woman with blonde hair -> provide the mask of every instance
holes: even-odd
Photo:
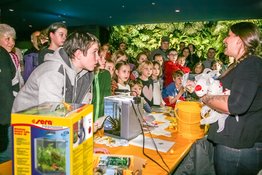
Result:
[[[12,156],[11,143],[11,130],[10,126],[11,118],[11,113],[12,105],[14,100],[14,96],[13,92],[16,88],[13,84],[13,80],[17,73],[16,68],[12,60],[11,54],[10,54],[15,44],[16,33],[14,28],[6,24],[0,24],[0,79],[1,83],[0,90],[0,118],[1,118],[0,123],[0,163],[4,162],[8,160],[11,160]],[[16,63],[18,66],[19,62],[17,59]]]

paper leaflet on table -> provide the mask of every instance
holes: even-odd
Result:
[[[94,142],[97,144],[103,144],[110,147],[128,146],[129,146],[128,140],[125,139],[113,138],[109,136],[104,136],[102,137],[98,137],[94,139]]]
[[[158,151],[165,152],[165,153],[169,151],[171,147],[175,144],[175,142],[167,141],[155,138],[153,138],[156,144]],[[129,144],[132,145],[136,146],[143,147],[143,137],[144,136],[140,135],[135,138],[129,141]],[[152,140],[152,138],[148,137],[145,136],[145,148],[151,149],[152,150],[156,150],[155,146]]]
[[[170,124],[170,120],[169,122],[166,118],[165,120],[165,115],[161,114],[149,114],[155,118],[154,123],[158,123],[155,127],[151,128],[150,129],[151,134],[159,136],[162,135],[167,137],[171,137],[171,132],[167,131],[166,128],[168,128]]]

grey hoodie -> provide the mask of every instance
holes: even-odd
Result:
[[[91,99],[92,90],[93,72],[89,72],[84,70],[78,73],[75,71],[71,62],[63,48],[59,48],[52,54],[47,54],[45,57],[45,62],[38,66],[32,73],[26,83],[23,87],[19,92],[14,101],[13,105],[12,112],[17,112],[40,104],[46,102],[58,102],[79,103],[90,103]]]

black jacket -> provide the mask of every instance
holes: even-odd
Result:
[[[225,128],[222,132],[218,133],[216,131],[218,127],[217,122],[211,125],[210,130],[209,128],[208,138],[215,143],[224,145],[236,149],[253,147],[254,143],[258,142],[262,142],[262,77],[262,58],[255,56],[249,56],[241,62],[232,70],[221,80],[224,88],[231,90],[230,95],[228,101],[228,105],[230,116],[226,119],[225,124]],[[235,116],[239,116],[239,121],[237,121]]]
[[[3,125],[9,125],[10,123],[10,119],[11,111],[14,99],[13,92],[12,82],[12,78],[15,76],[15,72],[16,72],[15,68],[13,65],[11,58],[9,54],[4,48],[0,47],[0,83],[1,81],[0,90],[0,124]]]

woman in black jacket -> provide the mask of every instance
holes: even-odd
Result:
[[[16,73],[16,70],[13,64],[11,57],[9,53],[12,49],[14,45],[15,34],[15,30],[10,26],[6,24],[0,24],[0,83],[1,81],[0,90],[0,163],[11,159],[11,147],[10,145],[8,146],[10,143],[10,128],[11,112],[12,106],[14,99],[13,91],[12,80]]]
[[[230,95],[224,95],[218,96],[207,95],[202,98],[203,102],[210,107],[218,111],[225,113],[229,115],[225,122],[225,129],[221,132],[217,133],[218,123],[211,124],[208,134],[208,139],[213,142],[215,146],[214,159],[216,174],[219,175],[242,175],[246,174],[251,175],[256,175],[262,168],[262,86],[262,59],[256,55],[258,49],[261,43],[261,38],[259,29],[253,23],[247,22],[241,22],[231,26],[228,36],[224,39],[225,49],[224,53],[228,56],[234,57],[235,61],[220,78],[224,88],[230,90]]]

